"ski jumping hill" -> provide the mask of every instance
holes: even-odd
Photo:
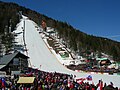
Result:
[[[110,84],[110,82],[113,82],[114,86],[120,87],[120,76],[116,75],[110,75],[94,74],[82,72],[76,72],[66,68],[66,67],[61,64],[55,55],[51,52],[46,44],[39,33],[36,27],[36,26],[38,27],[33,21],[28,19],[27,17],[23,16],[23,20],[22,18],[21,21],[17,26],[17,28],[14,32],[16,35],[16,39],[15,37],[16,42],[19,42],[17,43],[19,46],[23,46],[24,50],[19,49],[21,50],[19,51],[23,51],[22,52],[30,57],[30,66],[35,67],[33,68],[37,68],[44,71],[51,72],[56,72],[69,74],[76,75],[76,78],[84,78],[88,76],[89,75],[93,76],[92,77],[92,81],[96,84],[98,83],[98,81],[102,79],[104,83]],[[40,27],[39,29],[41,29]]]

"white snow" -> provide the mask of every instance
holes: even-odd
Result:
[[[78,79],[79,78],[83,78],[82,77],[84,78],[91,74],[91,76],[93,77],[93,81],[96,85],[98,82],[98,81],[102,79],[105,84],[105,81],[108,85],[111,81],[114,83],[114,86],[120,87],[120,76],[116,75],[106,75],[90,73],[80,72],[73,71],[68,69],[60,63],[58,56],[52,52],[51,52],[50,48],[46,45],[45,41],[44,41],[39,33],[39,30],[38,32],[36,27],[35,29],[35,25],[37,25],[32,21],[25,17],[26,18],[22,19],[18,26],[16,31],[14,32],[16,33],[23,32],[21,28],[22,27],[24,26],[23,23],[24,20],[25,22],[25,42],[26,44],[28,55],[30,58],[31,65],[38,68],[39,69],[44,70],[42,71],[58,72],[63,73],[76,75]],[[25,44],[23,42],[23,33],[19,34],[18,35],[16,38],[16,41],[20,43],[17,44],[23,44],[21,45]],[[27,56],[27,53],[25,53],[26,54]]]

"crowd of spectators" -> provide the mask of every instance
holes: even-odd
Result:
[[[61,73],[53,72],[47,72],[41,71],[34,69],[29,69],[26,73],[26,74],[19,75],[15,75],[11,77],[4,78],[0,78],[0,90],[120,90],[120,89],[117,88],[119,87],[114,87],[112,82],[111,81],[109,85],[105,84],[107,83],[103,84],[102,80],[99,80],[97,85],[93,84],[95,83],[90,84],[89,82],[84,82],[84,80],[80,82],[78,82],[75,80],[75,76],[74,75],[70,75]],[[17,83],[18,80],[20,76],[29,77],[33,76],[36,77],[36,78],[33,84],[21,84]],[[101,88],[100,86],[101,84]]]

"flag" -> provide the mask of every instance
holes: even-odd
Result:
[[[2,83],[2,78],[0,78],[0,83]]]
[[[86,78],[78,78],[80,79],[76,79],[76,82],[80,84],[82,84],[85,79],[86,81]]]
[[[97,90],[104,90],[102,89],[103,87],[103,81],[101,79],[100,82],[99,82]]]
[[[5,87],[6,82],[5,81],[2,77],[2,87]]]
[[[71,90],[74,86],[69,76],[68,79],[68,86]]]
[[[91,80],[90,81],[92,80],[92,76],[90,74],[87,78],[87,80]]]
[[[68,77],[68,86],[69,88],[71,83],[70,82],[70,77]]]

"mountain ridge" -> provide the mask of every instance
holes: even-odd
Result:
[[[119,55],[120,53],[120,42],[114,41],[113,40],[102,37],[99,37],[87,34],[76,29],[70,25],[68,23],[56,20],[46,16],[37,12],[24,7],[14,3],[9,3],[0,1],[0,10],[2,13],[0,15],[0,21],[1,19],[0,26],[1,30],[0,31],[0,35],[6,36],[2,34],[6,33],[5,32],[5,28],[7,32],[8,32],[10,25],[11,27],[11,31],[13,31],[14,30],[16,26],[19,21],[19,17],[18,12],[21,11],[22,11],[23,15],[25,15],[34,21],[40,26],[43,19],[45,21],[48,27],[50,27],[55,28],[58,33],[60,39],[61,38],[63,40],[65,45],[73,51],[73,52],[78,53],[81,55],[84,52],[103,52],[107,54],[112,55],[113,57],[116,61],[120,61],[119,59],[120,59]],[[12,47],[12,41],[10,41],[11,45],[8,47],[4,44],[7,44],[2,42],[6,40],[2,37],[1,41],[6,48]]]

